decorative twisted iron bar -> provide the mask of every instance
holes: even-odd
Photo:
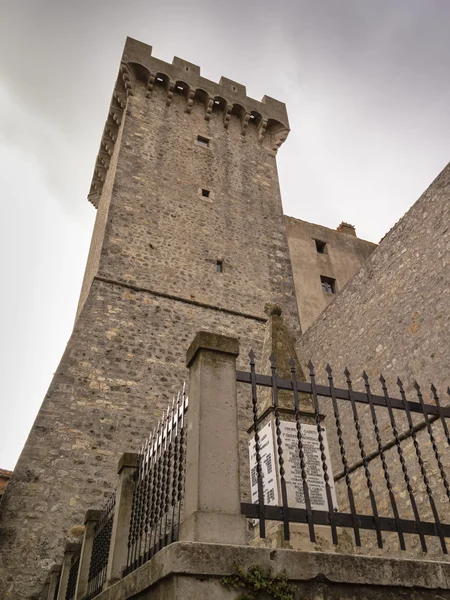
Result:
[[[441,423],[447,443],[450,447],[450,436],[446,419],[450,418],[450,407],[441,405],[435,385],[430,386],[434,404],[425,404],[419,385],[415,382],[418,402],[407,400],[402,382],[397,380],[401,398],[390,397],[385,379],[380,375],[382,396],[372,391],[367,373],[363,372],[365,392],[354,391],[348,368],[344,372],[347,389],[335,387],[331,365],[326,366],[328,386],[317,384],[314,366],[309,362],[309,382],[297,380],[294,360],[290,360],[291,380],[277,376],[275,357],[270,357],[271,375],[256,374],[255,355],[250,351],[250,371],[236,371],[237,382],[251,385],[252,399],[252,416],[254,436],[253,457],[256,461],[257,498],[254,503],[241,503],[241,512],[250,519],[259,519],[259,535],[264,538],[266,521],[282,521],[285,540],[290,536],[289,523],[307,523],[311,541],[315,541],[314,525],[325,525],[330,527],[334,544],[338,542],[337,527],[353,528],[356,545],[361,545],[360,529],[375,531],[379,548],[383,547],[382,531],[396,533],[402,550],[406,549],[405,534],[417,535],[423,552],[427,551],[426,536],[438,537],[443,553],[447,553],[445,538],[450,536],[450,524],[441,522],[418,441],[419,427],[413,423],[412,413],[423,417],[446,495],[450,501],[450,487],[432,424]],[[313,510],[311,502],[308,469],[308,456],[305,451],[301,419],[305,413],[300,410],[299,393],[311,395],[313,405],[313,415],[317,431],[318,454],[322,467],[327,510]],[[350,512],[336,512],[333,505],[329,468],[318,398],[331,399],[337,438]],[[350,475],[352,471],[347,456],[342,421],[338,400],[349,402],[371,508],[371,514],[358,513]],[[264,501],[266,492],[262,461],[260,430],[272,409],[274,415],[275,429],[275,452],[278,456],[278,472],[281,495],[281,506],[274,506]],[[281,413],[290,415],[295,421],[297,460],[303,494],[300,505],[289,506],[287,487],[293,483],[286,480],[283,432]],[[386,503],[377,487],[377,494],[381,497],[376,498],[357,405],[366,406],[370,412],[370,421],[364,420],[364,429],[370,423],[376,442],[376,454],[380,459],[392,516],[379,514],[377,499]],[[422,521],[404,451],[400,443],[410,436],[415,452],[407,457],[417,462],[434,522]],[[394,446],[403,477],[392,480],[386,457],[387,446],[383,444],[376,408],[386,409],[393,441],[389,448]],[[413,518],[401,518],[396,495],[403,484],[408,496]],[[257,387],[272,388],[272,407],[263,411],[258,404]],[[292,410],[279,406],[278,395],[280,390],[292,391]],[[400,434],[395,416],[395,411],[405,414],[408,424],[407,432]]]
[[[167,409],[158,423],[147,439],[142,444],[138,466],[134,475],[134,488],[128,540],[127,566],[124,571],[125,576],[147,561],[162,548],[178,539],[178,534],[184,490],[184,478],[185,470],[184,451],[186,440],[186,414],[188,403],[185,386],[182,391]]]

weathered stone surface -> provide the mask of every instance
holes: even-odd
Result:
[[[133,597],[171,600],[205,598],[216,600],[237,598],[237,592],[226,590],[219,579],[234,572],[236,564],[245,570],[256,564],[262,569],[271,571],[273,575],[285,573],[296,589],[295,600],[353,600],[357,598],[367,598],[371,600],[398,599],[429,600],[437,598],[450,598],[450,565],[445,563],[350,556],[320,552],[297,552],[289,550],[273,550],[221,544],[208,544],[179,542],[171,545],[160,552],[150,561],[98,596],[98,600],[124,600]]]
[[[0,598],[29,598],[38,594],[51,565],[61,561],[64,540],[71,526],[81,525],[87,508],[101,508],[116,481],[118,459],[124,451],[136,451],[186,377],[185,353],[196,332],[204,329],[240,338],[243,356],[238,365],[245,367],[249,350],[261,351],[265,325],[264,302],[271,301],[280,304],[292,327],[299,330],[296,304],[276,169],[276,147],[283,141],[275,125],[281,123],[287,136],[288,126],[285,105],[267,97],[261,104],[245,96],[245,88],[225,79],[219,85],[202,78],[183,60],[170,65],[151,57],[151,48],[129,39],[123,59],[131,64],[119,77],[110,111],[121,115],[112,140],[110,133],[103,137],[101,153],[109,165],[104,183],[75,327],[2,502],[0,521],[0,588]],[[142,82],[142,70],[137,64],[196,89],[200,87],[231,101],[229,107],[212,103],[200,92],[193,98],[156,80],[152,91]],[[250,418],[246,397],[239,405],[240,436],[244,446]],[[255,120],[247,119],[239,104],[268,118],[265,136]],[[208,148],[197,144],[197,135],[210,139]],[[122,75],[133,88],[127,97]],[[117,104],[117,94],[127,106],[121,111]],[[212,192],[208,198],[198,193],[204,188]],[[222,261],[223,272],[217,272],[217,260]]]
[[[324,367],[328,361],[333,367],[336,386],[345,387],[344,368],[348,365],[356,390],[365,391],[361,375],[364,368],[370,377],[373,393],[382,393],[378,377],[382,372],[392,397],[400,397],[396,381],[398,375],[403,380],[409,401],[418,401],[413,385],[415,378],[421,384],[425,402],[433,403],[430,387],[432,381],[437,388],[442,403],[446,403],[446,389],[450,382],[450,354],[448,344],[450,323],[450,166],[447,166],[417,202],[389,233],[361,270],[315,323],[300,339],[297,346],[298,354],[305,360],[312,359],[320,383],[327,383]],[[441,519],[448,523],[448,500],[427,430],[421,430],[417,435],[427,474]],[[421,519],[434,522],[411,437],[401,443]],[[400,516],[412,519],[413,515],[397,451],[395,447],[384,452]],[[378,456],[368,464],[380,515],[393,516],[381,462]],[[349,465],[361,459],[349,403],[342,403],[341,417]],[[358,510],[366,514],[371,514],[364,471],[360,468],[350,476]],[[357,405],[366,453],[377,448],[371,416],[367,407]],[[432,426],[442,463],[448,475],[450,466],[450,452],[441,424],[437,420]],[[385,408],[377,407],[376,412],[383,445],[393,440],[393,431]],[[396,534],[382,534],[386,541],[384,552],[395,553],[400,549]],[[321,404],[323,410],[330,418],[326,423],[328,432],[335,431],[331,403],[324,400]],[[379,553],[373,534],[366,533],[363,540],[363,548],[372,553]],[[328,441],[334,445],[334,471],[343,470],[335,436]],[[395,413],[397,428],[400,433],[407,429],[406,417],[398,409]],[[417,536],[407,536],[407,551],[418,553],[420,548]],[[437,538],[427,540],[431,556],[442,556]],[[341,479],[340,509],[345,510],[348,503],[343,479]],[[422,422],[420,415],[413,415],[414,423]]]
[[[370,242],[357,238],[354,229],[350,230],[346,226],[341,231],[285,216],[288,243],[292,264],[295,287],[302,331],[306,331],[317,319],[321,313],[334,299],[335,294],[323,292],[321,284],[321,276],[332,278],[336,283],[336,294],[340,293],[346,284],[359,270],[377,246]],[[316,240],[326,244],[323,253],[318,252],[316,246]]]

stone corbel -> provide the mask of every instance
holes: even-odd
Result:
[[[223,122],[224,126],[226,129],[228,128],[231,116],[231,113],[233,106],[234,105],[228,104],[224,112]]]
[[[117,126],[114,122],[112,123],[108,120],[105,126],[105,131],[114,143],[117,139],[118,132],[118,128]]]
[[[272,150],[276,152],[279,148],[284,142],[286,140],[289,133],[289,129],[281,129],[274,137],[274,142],[272,146]]]
[[[246,112],[242,120],[242,124],[241,135],[244,136],[245,136],[249,121],[250,117],[250,113]]]
[[[109,168],[110,162],[110,155],[104,151],[100,151],[98,156],[98,160],[101,165],[107,170]]]
[[[115,107],[111,107],[109,115],[114,122],[119,128],[121,124],[122,112],[123,111],[119,111],[119,109]]]
[[[210,116],[212,111],[214,102],[214,98],[210,98],[207,105],[206,110],[205,116],[205,120],[209,121],[210,120]]]
[[[115,98],[119,105],[122,109],[125,109],[126,105],[126,97],[123,93],[116,89],[113,93],[113,97]]]
[[[173,97],[175,85],[175,82],[171,81],[169,81],[169,84],[167,94],[166,105],[168,108],[171,104]]]
[[[266,132],[268,121],[267,119],[263,118],[262,118],[260,123],[258,127],[258,140],[261,141],[263,140]]]
[[[148,81],[146,96],[148,98],[151,96],[156,78],[156,75],[150,74],[149,83]]]
[[[195,95],[195,90],[190,90],[188,94],[187,101],[187,105],[185,111],[186,113],[190,114],[192,109],[193,104]]]
[[[101,165],[97,164],[95,168],[95,174],[97,177],[97,179],[101,181],[103,185],[104,181],[105,182],[107,170]]]
[[[105,150],[107,154],[111,157],[113,153],[114,147],[114,145],[108,140],[103,135],[101,143],[102,146]]]
[[[126,95],[128,96],[133,95],[132,85],[130,75],[126,66],[122,64],[121,69],[122,77]]]

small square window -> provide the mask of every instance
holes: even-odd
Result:
[[[201,192],[202,196],[208,198],[209,198],[210,194],[210,190],[204,189],[202,189]]]
[[[222,273],[223,271],[223,261],[221,260],[217,260],[216,265],[216,270],[218,273]]]
[[[335,279],[323,276],[320,276],[322,289],[324,293],[331,294],[335,294],[336,292],[336,283]]]
[[[199,135],[197,137],[197,144],[200,146],[205,147],[209,147],[209,139]]]
[[[326,242],[325,242],[315,239],[315,242],[317,253],[324,254],[326,253],[326,246],[327,246]]]

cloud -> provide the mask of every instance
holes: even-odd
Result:
[[[285,213],[334,228],[343,220],[355,223],[359,236],[377,242],[410,206],[449,160],[450,48],[448,41],[450,3],[445,0],[330,0],[230,1],[223,5],[208,1],[96,0],[14,0],[0,24],[0,145],[4,234],[1,261],[11,289],[1,298],[0,308],[8,317],[8,338],[2,337],[2,356],[7,357],[10,382],[4,394],[10,413],[3,428],[14,433],[5,442],[0,467],[12,467],[67,339],[70,334],[95,214],[86,200],[98,147],[126,35],[153,45],[155,56],[170,62],[175,54],[201,66],[203,75],[216,81],[223,75],[245,84],[249,95],[259,100],[265,93],[287,103],[292,132],[277,156]]]

